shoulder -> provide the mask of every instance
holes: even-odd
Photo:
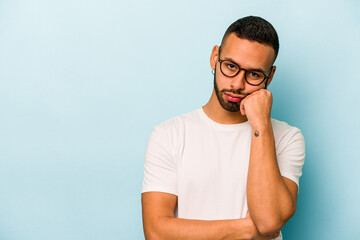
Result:
[[[274,119],[272,119],[272,124],[276,145],[287,145],[296,142],[300,144],[300,145],[304,145],[304,138],[302,133],[300,129],[296,127],[292,126],[285,122]]]
[[[154,127],[154,130],[159,131],[164,131],[170,134],[175,132],[180,131],[185,128],[186,125],[193,122],[198,120],[199,111],[200,109],[193,110],[195,111],[173,117],[159,124]]]
[[[274,135],[276,135],[280,136],[286,134],[292,133],[296,133],[296,132],[301,134],[301,130],[299,128],[292,126],[287,123],[283,121],[280,121],[275,119],[271,119],[272,127],[273,127]]]
[[[157,141],[166,142],[172,146],[176,149],[180,147],[186,135],[187,130],[189,125],[191,125],[195,122],[199,121],[199,109],[194,110],[194,111],[184,114],[173,117],[159,124],[154,127],[150,137],[150,141]]]

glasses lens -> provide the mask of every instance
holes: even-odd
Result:
[[[262,83],[265,78],[265,74],[261,72],[257,71],[251,71],[251,70],[246,72],[246,79],[250,84],[254,85],[258,85]]]
[[[239,71],[239,67],[233,63],[229,61],[223,60],[225,61],[222,61],[220,66],[223,74],[229,77],[235,76]]]

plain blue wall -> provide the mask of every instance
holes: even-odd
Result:
[[[210,96],[213,81],[209,64],[210,48],[219,43],[226,27],[238,18],[249,15],[262,16],[274,25],[280,37],[280,50],[275,78],[269,88],[274,94],[273,117],[299,127],[306,138],[307,155],[300,187],[297,212],[283,230],[284,239],[298,240],[327,239],[359,239],[360,190],[359,94],[360,80],[360,5],[358,1],[185,1],[38,0],[25,1],[0,0],[0,240],[36,240],[143,239],[140,198],[143,173],[143,159],[148,137],[154,126],[173,116],[188,112],[205,104]]]

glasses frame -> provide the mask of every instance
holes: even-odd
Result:
[[[262,71],[258,71],[264,74],[264,79],[258,84],[253,84],[247,81],[249,80],[246,79],[246,75],[248,71],[252,71],[244,68],[241,68],[238,64],[233,62],[229,60],[224,60],[220,59],[221,45],[219,48],[218,61],[220,64],[220,70],[223,75],[231,78],[237,76],[243,69],[245,72],[245,73],[244,77],[246,82],[250,85],[254,86],[258,86],[262,84],[265,80],[265,89],[267,89],[267,83],[269,79],[271,76],[272,70],[274,66],[273,65],[271,66],[269,75],[267,75]],[[238,67],[239,70],[238,71],[235,75],[231,76],[226,75],[223,71],[221,66],[223,61],[227,61],[232,63],[233,64]]]

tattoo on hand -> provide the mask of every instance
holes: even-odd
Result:
[[[259,136],[259,134],[258,130],[255,130],[254,132],[254,136],[257,137]]]

